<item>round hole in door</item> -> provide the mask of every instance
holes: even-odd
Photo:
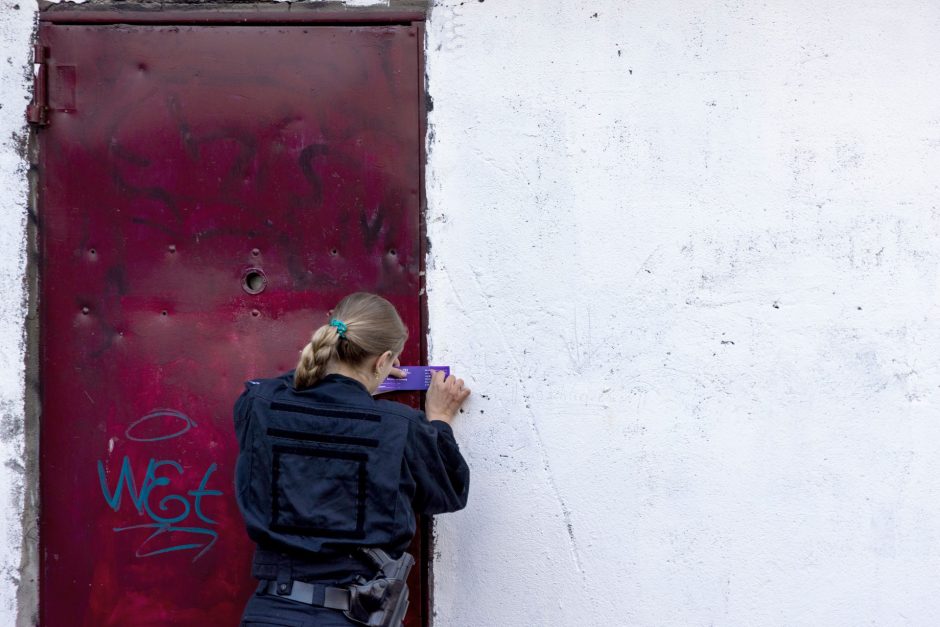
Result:
[[[266,278],[264,272],[259,268],[249,268],[243,275],[242,287],[248,294],[258,294],[264,290],[266,286]]]

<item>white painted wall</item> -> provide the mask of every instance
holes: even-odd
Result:
[[[20,567],[24,533],[23,513],[26,499],[25,418],[25,400],[26,238],[28,193],[27,174],[28,167],[24,154],[26,142],[25,110],[30,98],[28,87],[31,70],[31,41],[36,5],[33,0],[4,0],[0,6],[0,146],[0,249],[0,347],[0,625],[16,625],[18,591],[21,578]],[[34,532],[34,525],[26,526]],[[27,609],[24,619],[31,614]]]
[[[452,364],[475,391],[456,432],[474,472],[467,510],[436,519],[435,627],[514,625],[936,625],[940,623],[940,44],[940,4],[931,1],[769,2],[442,0],[428,25],[428,67],[433,105],[428,175],[430,256],[428,274],[433,363]]]

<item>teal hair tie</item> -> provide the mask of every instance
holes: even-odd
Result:
[[[347,325],[343,321],[333,318],[329,324],[337,328],[337,332],[340,337],[345,338],[345,334],[347,330]]]

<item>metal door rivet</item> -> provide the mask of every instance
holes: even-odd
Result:
[[[254,248],[251,252],[251,255],[256,257],[260,255],[260,251],[258,248]]]
[[[82,313],[86,315],[90,312],[90,311],[89,307],[86,306],[82,308]]]
[[[256,309],[255,309],[251,311],[251,315],[254,317],[259,317],[260,315],[260,311]]]
[[[162,316],[167,316],[168,314],[167,310],[163,310],[161,313]]]
[[[170,253],[175,253],[177,249],[176,250],[176,246],[171,244],[171,245],[168,246],[168,249]]]
[[[92,248],[92,249],[89,250],[89,252],[92,256],[96,255],[96,250]]]
[[[339,253],[338,252],[337,248],[332,248],[330,252],[331,256],[335,256]]]
[[[389,254],[393,256],[397,255],[397,252],[395,248],[389,250]]]

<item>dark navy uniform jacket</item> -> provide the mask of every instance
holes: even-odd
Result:
[[[396,557],[407,549],[415,531],[414,513],[431,514],[456,511],[466,506],[470,473],[447,422],[428,420],[424,412],[400,403],[374,398],[358,380],[339,374],[329,374],[309,388],[297,391],[293,386],[293,371],[276,378],[248,381],[234,408],[235,428],[240,450],[235,475],[237,501],[245,519],[248,535],[258,544],[252,572],[259,578],[283,578],[286,567],[297,579],[337,575],[344,570],[363,570],[362,562],[350,557],[357,546],[379,547]]]

